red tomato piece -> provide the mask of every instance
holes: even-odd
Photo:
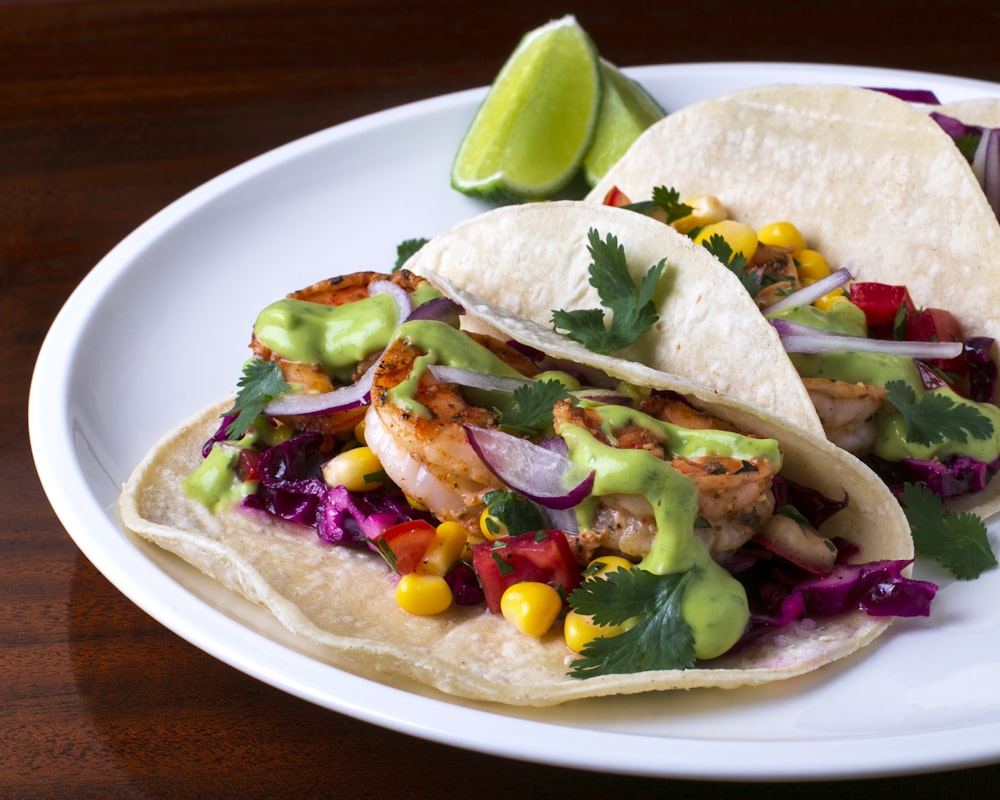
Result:
[[[251,448],[241,448],[237,460],[235,471],[237,476],[241,482],[260,479],[259,464],[261,456],[260,452]]]
[[[404,575],[414,571],[424,556],[436,536],[436,528],[425,520],[413,520],[396,524],[386,529],[375,538],[374,542],[379,552],[399,575]]]
[[[480,580],[488,607],[494,613],[500,613],[500,601],[505,589],[514,584],[524,581],[535,581],[549,584],[561,592],[565,598],[581,583],[580,569],[562,531],[551,530],[513,536],[491,542],[483,542],[472,547],[473,566]]]
[[[952,313],[946,310],[934,308],[926,308],[910,316],[907,323],[906,336],[907,341],[942,342],[949,341],[964,342],[964,335],[960,325]],[[964,355],[949,359],[928,360],[928,362],[945,372],[960,378],[967,374],[968,368]]]
[[[850,288],[851,301],[865,313],[870,335],[874,338],[892,338],[893,326],[901,307],[906,307],[907,319],[917,311],[911,299],[906,287],[872,282],[858,282],[852,284]]]
[[[631,204],[631,199],[617,187],[612,187],[607,193],[604,198],[603,204],[616,207],[623,207]]]

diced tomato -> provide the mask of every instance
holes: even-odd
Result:
[[[850,288],[851,301],[865,313],[869,334],[872,338],[893,339],[893,326],[901,307],[905,307],[907,318],[916,313],[916,308],[911,299],[906,287],[872,282],[858,282],[852,284]]]
[[[500,601],[504,591],[509,586],[522,581],[535,581],[549,584],[561,592],[565,598],[581,583],[580,570],[564,534],[557,530],[521,534],[472,546],[473,565],[479,577],[488,607],[494,613],[500,613]]]
[[[242,482],[260,479],[259,464],[261,456],[260,452],[252,448],[245,447],[240,449],[235,469],[236,476]]]
[[[908,317],[905,339],[909,341],[938,342],[951,341],[964,342],[964,335],[960,325],[950,311],[934,308],[926,308]],[[962,354],[954,358],[933,360],[928,362],[951,376],[962,378],[968,374],[967,362]]]
[[[616,207],[623,207],[631,204],[631,199],[615,186],[610,189],[604,197],[603,204]]]
[[[435,538],[436,528],[425,520],[413,520],[396,524],[386,529],[375,538],[375,544],[379,552],[399,575],[404,575],[414,571]]]

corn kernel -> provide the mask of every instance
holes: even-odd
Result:
[[[696,228],[725,220],[728,215],[726,208],[715,196],[703,195],[682,201],[692,209],[689,214],[674,221],[671,225],[679,232],[685,234]]]
[[[367,443],[365,437],[365,420],[363,417],[355,426],[353,430],[353,434],[358,443],[365,446]]]
[[[432,616],[442,613],[451,606],[453,598],[450,586],[442,576],[411,572],[401,577],[396,589],[396,598],[398,606],[408,613],[419,616]]]
[[[495,517],[491,515],[488,509],[484,509],[481,514],[479,520],[480,531],[487,540],[492,541],[506,537],[509,533],[507,527]]]
[[[757,231],[758,239],[763,244],[787,248],[794,252],[806,249],[806,243],[804,237],[794,224],[786,221],[777,221],[764,226]]]
[[[585,570],[583,575],[587,578],[596,578],[604,575],[609,572],[613,572],[619,569],[623,569],[630,570],[634,565],[630,561],[620,556],[608,555],[610,556],[601,556],[590,561]]]
[[[842,289],[838,288],[816,300],[812,305],[823,311],[829,311],[833,305],[842,302],[851,302],[847,293]]]
[[[551,586],[541,582],[525,581],[510,585],[504,592],[501,598],[501,614],[522,633],[532,636],[539,637],[547,633],[561,612],[563,605],[562,596]]]
[[[343,486],[349,491],[367,491],[377,488],[382,484],[384,477],[381,464],[372,450],[364,445],[343,452],[333,457],[323,465],[322,472],[325,483],[330,487]]]
[[[623,632],[624,628],[620,626],[602,626],[594,623],[592,617],[580,614],[575,611],[568,612],[564,621],[564,638],[568,647],[575,652],[581,652],[593,639],[612,637]]]
[[[715,235],[721,235],[728,244],[734,254],[741,253],[749,260],[753,255],[756,249],[758,241],[757,235],[753,228],[747,224],[731,220],[725,220],[705,226],[695,237],[694,241],[699,244],[707,242]]]
[[[434,538],[416,568],[416,572],[426,574],[444,576],[448,570],[462,554],[465,548],[467,537],[465,528],[459,523],[452,521],[446,521],[437,526]]]
[[[794,259],[796,264],[798,276],[803,285],[807,285],[830,275],[831,271],[828,263],[822,254],[814,250],[805,249],[794,253]]]

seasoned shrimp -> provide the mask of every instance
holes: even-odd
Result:
[[[611,440],[601,432],[599,418],[592,409],[573,407],[564,401],[555,406],[554,417],[583,426],[599,440],[616,447],[644,449],[655,457],[668,461],[673,468],[692,479],[697,487],[699,516],[708,524],[694,531],[713,553],[722,554],[734,551],[760,531],[771,517],[774,509],[774,496],[770,489],[775,471],[767,460],[744,461],[736,458],[712,456],[685,458],[667,452],[666,443],[647,427],[633,426],[615,431]],[[630,495],[609,495],[601,498],[592,523],[592,531],[583,531],[577,543],[581,557],[588,557],[597,549],[611,549],[636,558],[647,554],[656,534],[656,525],[651,504],[646,498]],[[652,397],[644,405],[645,413],[675,423],[680,417],[701,427],[732,430],[728,424],[689,406],[683,401],[666,397]]]
[[[399,337],[387,347],[374,373],[371,404],[365,423],[367,444],[379,458],[388,476],[412,499],[422,504],[440,519],[459,521],[471,531],[477,531],[483,493],[503,486],[469,445],[463,426],[495,427],[498,420],[497,412],[468,404],[456,385],[436,380],[430,372],[421,370],[417,360],[425,354],[415,345]],[[527,377],[538,371],[527,357],[491,337],[469,335]],[[422,408],[412,411],[392,400],[391,390],[412,378],[418,379],[412,398]]]
[[[423,279],[406,270],[401,270],[391,275],[368,271],[330,278],[289,294],[286,298],[335,306],[339,306],[367,298],[372,284],[378,281],[391,281],[411,294],[424,283]],[[291,361],[272,352],[254,335],[249,346],[259,359],[278,362],[286,382],[314,393],[330,392],[337,387],[320,365]],[[350,432],[364,418],[367,408],[364,406],[332,413],[313,415],[289,415],[278,418],[298,430],[315,431],[326,435],[340,436]],[[357,381],[378,357],[380,353],[374,353],[357,365],[352,376],[352,381]]]
[[[876,417],[885,408],[887,393],[885,387],[821,378],[804,378],[803,382],[816,409],[828,439],[841,448],[857,455],[865,455],[874,445],[878,432]]]

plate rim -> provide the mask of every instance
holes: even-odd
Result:
[[[101,541],[87,531],[90,522],[77,502],[67,497],[66,485],[88,487],[79,463],[66,464],[51,446],[53,420],[59,419],[65,442],[72,442],[67,382],[61,380],[58,356],[71,334],[86,321],[88,311],[116,277],[125,273],[136,253],[170,226],[248,177],[338,138],[434,110],[474,103],[486,94],[485,86],[425,98],[375,112],[302,136],[240,163],[183,194],[134,229],[90,269],[57,313],[37,353],[28,396],[28,431],[32,455],[43,490],[59,521],[84,555],[124,595],[161,624],[211,656],[275,688],[321,706],[376,725],[440,743],[513,759],[593,771],[657,777],[733,780],[806,780],[897,775],[976,766],[1000,759],[1000,745],[987,745],[1000,737],[980,736],[981,747],[970,751],[966,742],[959,751],[942,745],[940,732],[926,732],[890,737],[906,742],[906,757],[889,761],[875,748],[857,749],[857,738],[820,739],[834,765],[849,755],[849,769],[835,769],[817,764],[775,771],[766,757],[778,746],[774,741],[752,742],[733,740],[740,757],[706,771],[701,753],[707,743],[717,749],[720,740],[697,740],[589,729],[505,716],[496,711],[459,706],[447,698],[424,697],[335,668],[273,641],[202,600],[162,572],[163,586],[174,585],[182,594],[166,602],[156,594],[142,594],[128,570],[100,547]],[[936,73],[854,65],[788,62],[735,62],[713,61],[627,67],[625,71],[638,77],[671,72],[745,70],[768,73],[802,68],[839,77],[862,74],[916,83],[925,80],[1000,96],[1000,83]],[[561,745],[558,749],[528,754],[514,737],[486,747],[467,740],[447,725],[429,723],[443,704],[481,723],[511,718]],[[207,638],[199,625],[186,622],[206,614],[238,643],[265,643],[280,650],[278,665],[255,664],[235,648]],[[376,707],[351,701],[352,691],[333,699],[299,677],[319,670],[351,688],[384,693],[388,702]],[[586,763],[584,756],[595,752],[595,737],[624,745],[610,749],[617,760]],[[983,727],[1000,735],[999,720]],[[662,751],[669,745],[673,757],[665,765]],[[796,744],[782,741],[786,761],[793,761],[786,748]],[[178,608],[191,611],[194,617],[177,617]],[[294,677],[280,671],[279,667],[294,667]],[[652,741],[660,757],[650,758]],[[406,709],[406,714],[389,712],[391,707]],[[113,510],[101,509],[112,523]],[[94,496],[88,510],[100,507]]]

